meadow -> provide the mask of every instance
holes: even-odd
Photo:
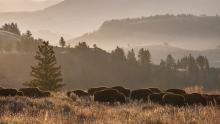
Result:
[[[189,106],[185,107],[163,106],[151,103],[145,103],[131,102],[127,104],[119,105],[120,104],[113,105],[109,105],[105,104],[97,103],[88,99],[73,97],[75,98],[68,98],[63,91],[59,93],[54,93],[52,97],[47,98],[35,99],[24,97],[0,97],[0,124],[65,124],[220,124],[220,106]],[[202,90],[198,88],[187,88],[188,92],[192,92],[196,90],[196,92],[202,92]]]

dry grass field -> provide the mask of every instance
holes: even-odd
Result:
[[[123,105],[106,105],[97,103],[84,99],[78,99],[80,98],[73,99],[66,97],[64,93],[53,94],[53,97],[40,99],[33,99],[25,97],[14,97],[0,98],[0,124],[64,124],[220,124],[220,108],[215,106],[194,106],[184,107],[180,108],[171,106],[162,106],[150,103],[146,104],[136,103],[136,102]]]

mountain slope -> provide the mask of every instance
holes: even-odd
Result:
[[[203,14],[214,15],[220,11],[218,6],[220,2],[217,0],[211,2],[204,0],[187,0],[183,1],[169,0],[163,1],[165,0],[154,1],[156,0],[140,0],[136,1],[132,0],[66,0],[56,5],[52,6],[40,11],[33,12],[5,13],[0,13],[0,23],[11,22],[17,22],[21,26],[23,30],[29,29],[33,31],[33,34],[46,39],[54,40],[54,43],[59,39],[55,38],[48,38],[44,34],[37,32],[40,30],[48,30],[60,36],[60,31],[66,36],[65,34],[69,34],[74,37],[93,30],[98,28],[98,26],[106,20],[117,18],[137,17],[144,16],[154,15],[160,13],[160,14],[171,13],[175,14],[182,13]]]
[[[82,36],[72,40],[74,42],[82,41],[86,41],[92,44],[96,43],[100,45],[105,48],[113,48],[116,44],[121,46],[125,46],[129,45],[130,47],[139,45],[154,44],[162,44],[166,43],[180,47],[188,49],[201,49],[216,48],[216,46],[220,44],[220,17],[214,16],[204,16],[182,15],[175,16],[171,15],[163,15],[159,16],[155,16],[144,18],[125,19],[119,20],[113,20],[104,22],[102,26],[96,31]],[[198,47],[198,43],[200,44]]]

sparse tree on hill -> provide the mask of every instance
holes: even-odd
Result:
[[[42,44],[38,46],[38,50],[36,54],[35,58],[38,62],[39,63],[35,66],[32,66],[31,69],[32,69],[30,74],[33,78],[33,79],[30,83],[26,83],[25,85],[31,87],[39,87],[40,89],[52,91],[56,91],[63,87],[65,85],[59,82],[62,82],[61,66],[57,66],[56,57],[55,58],[55,53],[52,46],[49,45],[49,42],[43,42]]]
[[[21,33],[16,23],[12,23],[10,24],[9,22],[8,24],[4,24],[2,27],[2,30],[16,34],[20,36],[21,34]]]
[[[64,48],[66,46],[66,42],[63,37],[61,37],[59,43],[62,48]]]

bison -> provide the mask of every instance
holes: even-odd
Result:
[[[213,95],[203,94],[203,95],[206,99],[207,100],[207,104],[216,105],[220,105],[220,95]]]
[[[106,102],[111,104],[115,104],[113,103],[118,102],[122,104],[126,102],[126,100],[125,96],[121,93],[114,89],[108,89],[104,90],[95,92],[94,97],[94,101],[101,102]]]
[[[15,89],[1,89],[0,92],[0,96],[8,97],[9,96],[15,96],[21,94]]]
[[[81,97],[85,97],[90,95],[86,92],[82,90],[75,90],[73,91],[69,91],[67,92],[67,96],[70,97],[73,92],[76,96]]]
[[[126,97],[130,97],[131,92],[130,89],[127,89],[121,86],[114,86],[116,87],[112,87],[111,89],[115,89],[119,91],[119,92],[124,94]]]
[[[152,94],[151,90],[147,89],[139,89],[137,90],[133,90],[131,93],[131,100],[138,100],[138,101],[142,100],[145,101],[143,102],[148,101],[148,97],[151,93]]]
[[[47,97],[51,96],[51,93],[47,91],[38,90],[40,89],[38,88],[21,88],[23,89],[19,89],[19,91],[22,91],[24,95],[25,96],[34,98]]]
[[[90,95],[92,96],[96,93],[94,92],[100,91],[108,88],[106,87],[99,87],[95,88],[92,88],[88,89],[89,96]]]
[[[184,90],[180,89],[169,89],[165,92],[168,92],[181,95],[185,95],[186,93]]]
[[[147,89],[151,90],[152,93],[160,93],[162,91],[158,88],[149,88]]]
[[[197,93],[191,93],[193,94],[189,94],[185,95],[186,101],[187,104],[190,105],[196,105],[196,104],[205,106],[206,104],[207,106],[207,100],[205,96],[201,94]]]
[[[148,98],[151,102],[156,103],[163,105],[164,105],[163,100],[163,96],[167,94],[172,94],[167,92],[166,92],[162,92],[160,93],[156,93],[150,94]]]
[[[175,94],[165,94],[163,97],[163,103],[169,105],[177,106],[180,107],[185,105],[185,99],[183,95]]]

